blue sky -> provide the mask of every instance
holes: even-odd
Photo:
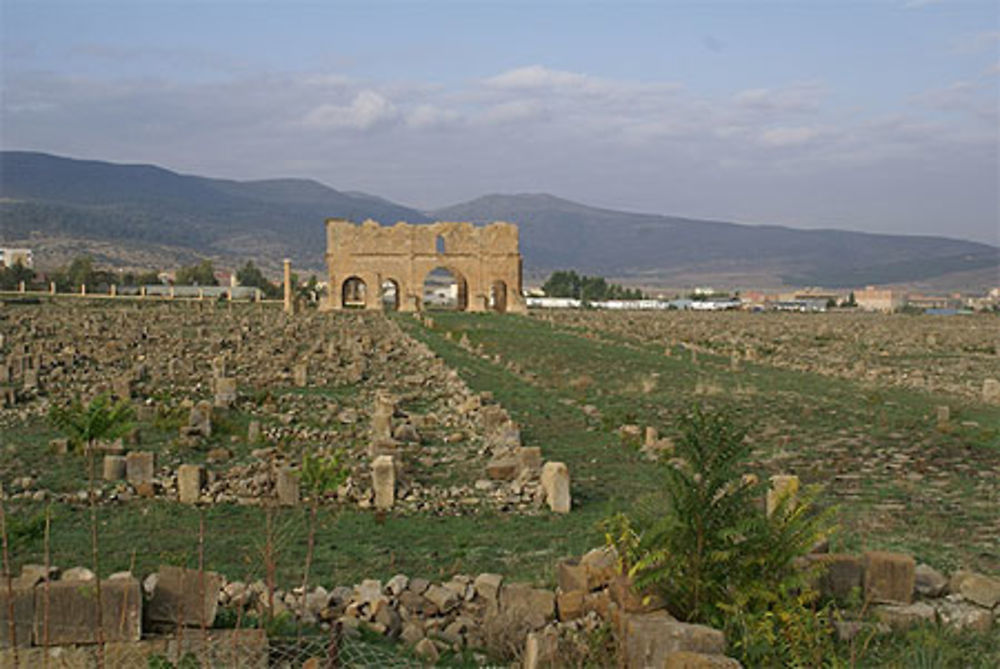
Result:
[[[342,190],[364,190],[414,206],[434,207],[492,192],[546,192],[600,206],[746,222],[946,235],[999,243],[998,120],[1000,69],[998,2],[903,0],[859,2],[363,2],[18,2],[0,0],[2,33],[1,146],[125,162],[150,162],[181,171],[236,178],[310,177]]]

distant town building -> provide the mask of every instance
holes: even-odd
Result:
[[[859,308],[870,311],[892,312],[900,309],[904,307],[906,303],[906,295],[900,291],[888,289],[877,289],[873,286],[867,286],[865,289],[854,292],[855,300]]]
[[[29,268],[33,268],[33,255],[31,249],[23,248],[0,248],[0,265],[7,268],[12,268],[19,263],[24,267]]]
[[[932,309],[957,309],[962,307],[962,300],[960,295],[946,296],[941,296],[917,294],[910,294],[907,298],[907,306],[925,310]]]

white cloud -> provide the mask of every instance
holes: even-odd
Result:
[[[486,108],[478,118],[479,121],[489,124],[505,124],[523,121],[539,119],[543,116],[544,108],[538,101],[528,100],[513,100]]]
[[[819,109],[826,90],[821,84],[809,82],[803,82],[781,87],[769,88],[756,88],[740,91],[733,96],[733,102],[738,106],[747,110],[769,112],[814,112]]]
[[[551,69],[538,65],[532,65],[506,71],[493,77],[486,79],[486,84],[495,88],[521,90],[527,89],[586,88],[599,85],[596,79],[588,76],[576,73]]]
[[[814,127],[801,126],[797,127],[780,127],[772,128],[762,131],[759,136],[759,142],[764,145],[770,147],[788,147],[799,146],[811,142],[821,135],[821,129]]]
[[[349,129],[368,130],[377,125],[394,120],[398,114],[396,107],[389,100],[373,90],[365,89],[358,93],[349,105],[323,104],[309,111],[303,119],[304,125],[320,129]]]
[[[460,120],[460,114],[456,111],[452,109],[446,109],[430,104],[420,104],[406,114],[406,121],[407,125],[413,128],[437,128],[449,126]]]

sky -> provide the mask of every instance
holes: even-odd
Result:
[[[339,190],[360,190],[426,210],[493,193],[545,192],[594,206],[737,222],[947,236],[1000,244],[1000,4],[994,0],[858,0],[631,2],[512,1],[362,2],[128,0],[0,1],[0,147],[117,162],[156,164],[178,172],[237,179],[309,177]]]

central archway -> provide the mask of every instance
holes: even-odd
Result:
[[[401,299],[399,283],[393,279],[384,279],[381,285],[381,292],[382,308],[386,311],[396,311],[400,309]]]
[[[429,271],[423,282],[422,293],[422,305],[427,309],[462,311],[468,310],[468,285],[466,280],[459,272],[441,266]]]

